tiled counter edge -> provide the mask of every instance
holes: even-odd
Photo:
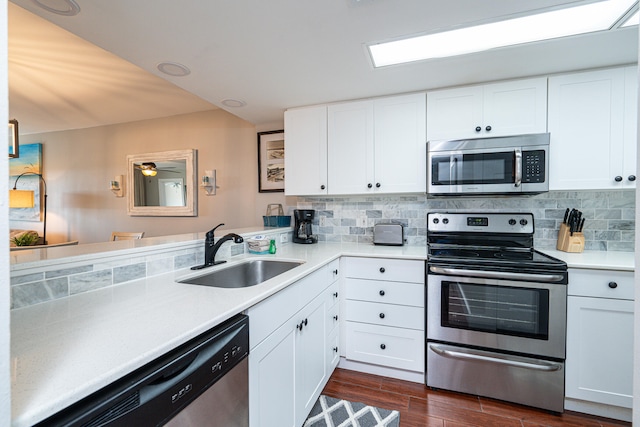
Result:
[[[131,281],[162,274],[203,263],[204,253],[204,233],[195,233],[191,235],[185,235],[76,246],[70,251],[63,248],[39,249],[22,253],[12,254],[11,277],[11,309],[15,309],[70,296]],[[291,242],[291,229],[287,228],[259,229],[225,230],[225,232],[235,232],[247,239],[259,235],[268,236],[280,242],[280,236],[284,234],[286,241]],[[228,259],[248,252],[246,243],[236,244],[224,243],[216,259]]]

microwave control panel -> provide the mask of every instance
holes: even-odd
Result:
[[[546,173],[545,168],[545,150],[535,150],[533,151],[523,151],[522,154],[523,164],[522,179],[522,183],[540,183],[545,182],[545,177]]]

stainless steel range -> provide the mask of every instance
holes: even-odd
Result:
[[[564,405],[564,374],[567,286],[568,276],[566,263],[533,250],[534,219],[531,213],[456,213],[434,212],[428,214],[427,309],[427,386],[495,398],[562,413]]]

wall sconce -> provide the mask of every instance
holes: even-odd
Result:
[[[26,172],[17,176],[16,180],[13,187],[9,192],[9,208],[33,208],[35,204],[34,196],[35,197],[34,191],[28,190],[17,190],[17,183],[20,178],[25,175],[37,175],[44,185],[43,222],[43,244],[47,246],[46,233],[47,200],[47,187],[46,182],[41,174],[38,174],[34,172]]]
[[[207,170],[202,177],[201,186],[205,191],[207,196],[215,195],[217,187],[216,182],[216,170]]]
[[[114,194],[117,197],[123,197],[124,195],[124,184],[123,175],[118,175],[113,178],[115,179],[110,182],[110,189]]]

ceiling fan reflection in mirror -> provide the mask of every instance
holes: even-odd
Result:
[[[175,168],[171,166],[162,168],[158,168],[154,162],[144,162],[140,164],[134,164],[135,168],[139,169],[143,175],[148,176],[156,176],[157,172],[160,171],[176,173],[181,173],[178,171],[169,170]]]

